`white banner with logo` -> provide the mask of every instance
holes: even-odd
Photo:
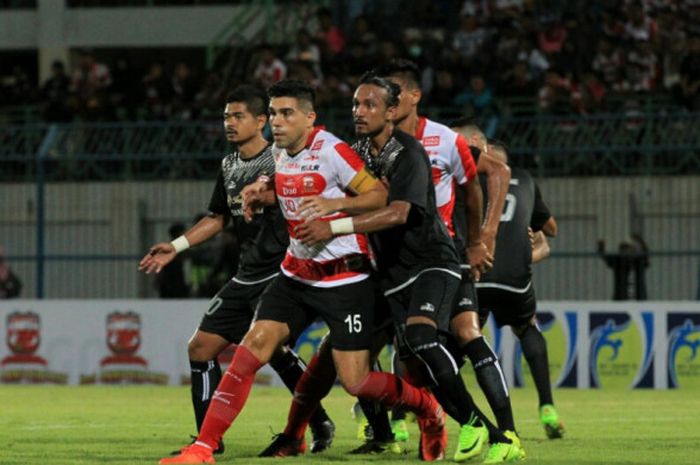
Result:
[[[188,384],[189,374],[186,345],[208,304],[202,300],[0,300],[0,332],[5,342],[0,347],[0,383],[114,384],[119,383]],[[555,386],[611,388],[700,388],[700,302],[576,302],[539,302],[538,322],[548,344],[552,381]],[[508,328],[497,329],[491,319],[484,331],[499,354],[509,383],[515,387],[532,383],[519,343]],[[298,340],[297,349],[307,360],[327,330],[323,324],[315,324]],[[281,383],[266,366],[257,381],[273,385]],[[230,353],[220,357],[223,364],[230,358]]]

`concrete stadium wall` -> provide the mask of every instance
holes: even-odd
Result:
[[[604,300],[612,297],[612,273],[595,253],[598,239],[605,239],[610,250],[634,231],[641,231],[652,252],[663,254],[652,256],[647,276],[650,300],[686,300],[695,298],[700,260],[700,177],[656,178],[545,179],[538,181],[545,199],[560,224],[560,236],[550,242],[554,256],[535,267],[535,285],[539,296],[548,299],[571,299]],[[136,272],[137,260],[153,242],[167,239],[167,227],[176,220],[189,224],[196,213],[205,212],[214,182],[209,180],[124,183],[59,183],[46,185],[46,254],[61,255],[47,262],[45,276],[45,296],[51,298],[124,298],[154,296],[152,279]],[[4,184],[0,198],[0,243],[10,256],[20,257],[10,263],[23,279],[25,286],[22,295],[28,298],[35,297],[35,264],[30,258],[36,252],[36,186],[32,184]],[[79,255],[91,256],[89,261],[75,259]]]

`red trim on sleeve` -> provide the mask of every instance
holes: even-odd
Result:
[[[351,146],[344,142],[340,142],[334,146],[335,149],[340,156],[357,172],[363,169],[365,166],[364,162],[358,154],[353,150]]]
[[[476,165],[472,154],[468,144],[461,134],[457,134],[456,141],[455,143],[460,157],[467,180],[468,183],[470,181],[476,176],[477,172]]]
[[[418,141],[422,143],[422,140],[424,136],[424,133],[427,122],[427,118],[425,117],[421,116],[418,118],[418,122],[416,130],[415,137]]]

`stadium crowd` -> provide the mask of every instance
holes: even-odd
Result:
[[[218,65],[211,72],[190,63],[153,61],[145,70],[134,67],[127,54],[108,62],[96,51],[84,50],[73,67],[54,62],[53,76],[37,87],[26,71],[19,66],[1,80],[0,106],[38,103],[46,121],[97,120],[186,120],[219,116],[221,100],[229,89],[246,81],[266,87],[283,78],[294,78],[312,82],[317,89],[320,107],[346,104],[363,70],[398,57],[410,57],[423,69],[422,86],[426,105],[461,108],[464,115],[477,113],[484,117],[498,112],[497,99],[507,97],[535,97],[540,111],[558,114],[586,114],[608,110],[606,96],[612,93],[663,93],[691,111],[700,105],[700,2],[696,0],[606,0],[562,2],[543,0],[513,0],[417,1],[406,4],[393,0],[345,2],[331,10],[321,8],[287,44],[260,44],[238,55],[236,61]]]

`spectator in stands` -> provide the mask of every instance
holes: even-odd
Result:
[[[632,41],[655,42],[657,35],[657,23],[645,13],[643,4],[637,0],[628,5],[626,13],[627,21],[624,25],[625,36]]]
[[[331,10],[327,8],[320,8],[317,13],[317,17],[319,28],[316,34],[316,39],[321,46],[324,54],[329,57],[335,56],[343,51],[345,46],[345,38],[339,27],[335,25],[332,16]]]
[[[222,82],[219,73],[213,70],[207,73],[204,79],[202,87],[195,97],[195,106],[198,115],[205,118],[220,114],[220,103],[224,97],[226,88]]]
[[[648,92],[654,90],[656,85],[657,77],[658,60],[654,52],[650,41],[638,41],[633,44],[632,49],[628,52],[625,64],[625,76],[620,87],[621,91]]]
[[[378,40],[377,35],[372,28],[369,20],[366,15],[360,15],[354,18],[349,35],[353,42],[361,44],[369,54],[375,53]]]
[[[110,102],[114,112],[113,116],[118,119],[135,119],[137,106],[141,104],[143,93],[141,81],[132,66],[128,56],[125,54],[117,58],[113,68],[112,77],[112,85],[110,89]]]
[[[476,16],[472,15],[468,15],[461,18],[460,28],[455,34],[452,42],[452,46],[461,56],[466,62],[470,62],[478,53],[487,39],[488,35],[487,29],[480,24]]]
[[[519,60],[514,64],[512,68],[502,75],[502,79],[499,88],[499,93],[505,96],[513,97],[514,96],[532,96],[537,94],[537,88],[529,73],[529,69],[527,63]]]
[[[591,71],[587,71],[582,74],[581,82],[576,84],[573,89],[572,98],[580,114],[588,114],[600,111],[604,108],[604,99],[606,92],[605,87],[595,73]]]
[[[565,114],[570,113],[575,109],[572,105],[571,87],[571,83],[570,79],[563,77],[557,70],[548,70],[546,74],[544,84],[540,89],[538,95],[540,109],[546,112],[554,114]]]
[[[73,72],[72,81],[72,90],[77,97],[78,111],[83,118],[89,120],[100,119],[104,114],[106,99],[106,93],[112,83],[111,73],[109,69],[105,64],[97,62],[92,51],[88,50],[84,50],[81,54],[78,68]]]
[[[492,90],[487,84],[483,75],[476,73],[471,76],[469,83],[469,88],[455,97],[454,102],[455,105],[463,108],[462,114],[474,116],[478,116],[483,123],[483,132],[488,137],[494,137],[498,121],[497,111],[494,103]]]
[[[34,101],[36,96],[35,89],[32,85],[25,69],[20,66],[13,66],[11,75],[5,78],[4,88],[0,89],[4,95],[0,97],[6,104],[15,105],[19,105]]]
[[[534,45],[532,41],[526,37],[523,37],[517,54],[517,60],[524,61],[528,64],[529,69],[529,73],[535,80],[539,80],[543,73],[550,68],[550,63],[541,51],[536,47]]]
[[[292,46],[286,56],[287,62],[298,61],[303,61],[311,64],[313,68],[314,72],[318,77],[322,76],[321,67],[321,55],[319,47],[313,42],[310,34],[306,29],[302,28],[297,32],[296,41]]]
[[[430,91],[429,98],[430,105],[437,106],[454,106],[454,101],[457,91],[456,82],[451,70],[443,67],[444,68],[439,68],[435,71],[434,82]]]
[[[598,42],[598,49],[596,54],[593,59],[592,66],[593,70],[600,74],[603,82],[609,89],[617,86],[621,79],[620,70],[623,62],[623,58],[619,49],[613,46],[611,41],[608,37],[603,37]]]
[[[169,107],[172,91],[171,84],[164,71],[163,63],[157,61],[151,64],[148,72],[142,79],[144,99],[145,106],[151,119],[161,120],[166,119],[169,114]]]
[[[540,50],[548,57],[555,56],[561,52],[568,35],[567,29],[558,21],[552,21],[547,25],[546,29],[538,34],[538,45]]]
[[[268,44],[264,44],[259,47],[259,59],[258,64],[253,74],[254,79],[264,88],[268,88],[279,81],[283,79],[287,76],[287,67],[277,56],[273,46]]]
[[[0,299],[8,299],[17,297],[20,293],[22,288],[22,282],[12,270],[7,262],[7,261],[4,249],[0,246]]]
[[[41,94],[43,102],[43,106],[42,111],[44,119],[49,122],[66,122],[72,120],[72,113],[69,106],[70,90],[70,79],[66,74],[63,62],[59,61],[53,61],[51,70],[52,76],[46,80],[42,88]]]
[[[681,63],[680,71],[681,101],[689,110],[693,111],[700,110],[700,36],[692,36],[689,41],[688,53]]]
[[[156,276],[156,282],[158,293],[160,298],[188,298],[190,295],[190,290],[185,278],[185,262],[186,254],[177,254],[175,258]],[[171,241],[184,234],[186,228],[183,223],[173,223],[168,230]]]
[[[335,106],[339,107],[346,106],[352,99],[353,90],[355,86],[351,86],[343,79],[344,75],[334,70],[330,70],[326,74],[320,87],[317,91],[317,101],[319,105]]]
[[[171,94],[173,97],[171,105],[171,114],[178,117],[183,120],[188,120],[192,119],[192,105],[197,89],[197,84],[190,68],[186,63],[181,62],[176,65],[171,82]]]

